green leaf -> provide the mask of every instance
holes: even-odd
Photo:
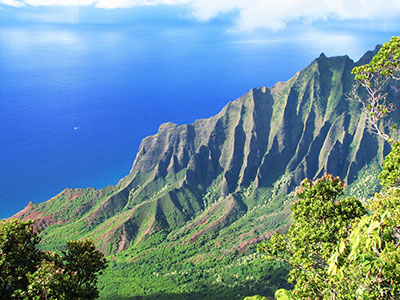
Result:
[[[345,245],[344,241],[341,241],[339,245],[339,253],[343,253],[346,247],[346,243]]]
[[[328,270],[327,271],[328,275],[336,275],[337,271],[337,267],[336,263],[332,262],[329,266]]]

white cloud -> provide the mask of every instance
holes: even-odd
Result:
[[[94,4],[97,1],[93,0],[24,0],[24,1],[27,5],[36,6],[86,6]]]
[[[96,3],[96,7],[101,8],[109,9],[120,8],[127,8],[135,6],[144,6],[155,5],[160,4],[156,1],[146,0],[111,0],[113,1],[107,0],[97,0]],[[157,1],[159,2],[161,2],[161,1]]]
[[[223,14],[240,9],[246,6],[246,0],[200,0],[196,1],[190,1],[191,10],[192,16],[201,21],[207,21],[221,14]]]
[[[218,1],[214,0],[197,0],[191,2],[192,13],[195,18],[205,21],[213,18],[220,14],[237,10],[238,14],[236,21],[237,28],[241,30],[253,30],[259,28],[278,30],[283,28],[289,23],[295,21],[306,23],[330,19],[349,20],[375,20],[394,19],[400,17],[400,1],[396,0],[385,0],[384,6],[380,0],[284,0],[222,0]]]
[[[353,0],[243,0],[0,0],[0,4],[18,7],[26,5],[37,6],[48,6],[52,5],[61,6],[67,6],[71,5],[80,6],[86,6],[93,5],[99,8],[109,9],[118,8],[126,8],[136,6],[163,5],[180,5],[185,4],[188,8],[190,15],[197,20],[205,22],[224,14],[234,12],[236,16],[234,22],[237,30],[252,30],[260,28],[275,30],[280,30],[292,22],[309,23],[330,19],[347,20],[394,20],[400,18],[400,0],[394,0]]]
[[[4,4],[8,6],[16,7],[20,7],[25,6],[24,2],[19,1],[15,0],[0,0],[0,4]]]
[[[99,8],[111,9],[120,8],[126,8],[136,6],[141,6],[158,5],[162,4],[167,5],[173,5],[188,4],[192,2],[192,0],[0,0],[0,4],[2,4],[15,7],[19,7],[27,5],[36,6],[87,6],[94,5]]]
[[[101,8],[109,9],[120,8],[126,8],[136,6],[143,6],[166,5],[175,5],[188,4],[192,2],[192,0],[96,0],[96,7]]]

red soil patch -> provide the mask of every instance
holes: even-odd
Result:
[[[61,221],[61,220],[56,221],[53,216],[49,215],[34,220],[34,224],[33,225],[36,229],[41,228],[39,229],[44,230],[45,228],[55,224],[61,224],[59,225],[65,224],[65,221]]]
[[[187,258],[187,262],[192,263],[196,265],[200,263],[205,261],[206,259],[206,255],[202,254],[198,254],[198,255],[192,257],[188,259]]]
[[[129,243],[130,244],[125,231],[125,228],[123,228],[122,233],[120,236],[120,240],[119,240],[117,249],[116,251],[117,253],[121,251],[125,250],[129,247]]]
[[[155,221],[156,223],[155,217],[154,217],[151,224],[150,225],[145,231],[144,234],[144,236],[149,235],[153,230],[154,232],[155,225]]]
[[[70,197],[70,199],[71,201],[81,196],[79,195],[81,194],[76,193],[74,194]]]
[[[276,231],[272,231],[267,233],[262,236],[260,236],[254,237],[241,243],[238,247],[237,250],[239,253],[245,253],[247,250],[249,246],[260,243],[261,241],[265,239],[269,239]]]
[[[29,202],[27,206],[22,210],[10,218],[16,218],[21,219],[24,221],[32,220],[34,222],[33,225],[34,229],[36,230],[40,229],[43,230],[47,227],[56,224],[65,224],[65,221],[61,221],[61,220],[56,221],[53,216],[49,215],[45,216],[43,216],[44,212],[40,210],[36,206],[33,202]]]
[[[147,251],[141,255],[133,259],[125,260],[128,262],[134,262],[138,260],[143,257],[144,257],[150,252],[152,251],[150,250]]]
[[[97,198],[101,198],[101,197],[103,194],[103,190],[99,190],[98,192],[97,190],[97,196],[96,194]]]
[[[215,210],[215,209],[217,205],[221,205],[225,204],[230,206],[229,207],[226,213],[215,221],[196,233],[190,237],[191,242],[195,242],[202,235],[211,229],[220,225],[225,221],[233,210],[236,204],[236,199],[232,196],[231,196],[225,200],[224,201],[213,206],[210,210],[211,211]],[[202,224],[204,224],[203,221]]]
[[[248,240],[243,242],[238,246],[237,250],[239,253],[243,253],[247,251],[248,247],[254,244],[256,244],[260,242],[265,239],[269,239],[274,233],[278,233],[282,234],[287,232],[290,226],[291,225],[286,225],[282,227],[281,227],[276,230],[269,232],[261,236],[254,237]],[[240,236],[245,236],[247,233],[243,234]]]
[[[22,210],[17,213],[8,219],[15,218],[19,219],[26,215],[28,215],[32,213],[31,211],[35,208],[35,202],[34,204],[31,200],[26,207]]]

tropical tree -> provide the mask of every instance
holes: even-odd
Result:
[[[10,299],[14,291],[19,289],[23,289],[27,286],[28,282],[27,274],[35,272],[37,265],[39,265],[42,258],[42,253],[36,247],[40,240],[37,234],[31,226],[32,222],[22,222],[15,219],[8,221],[0,221],[0,299]]]
[[[330,260],[330,266],[328,272],[331,281],[337,285],[337,291],[341,299],[348,299],[345,297],[352,294],[352,299],[400,299],[400,190],[399,185],[400,175],[398,171],[400,167],[397,163],[400,159],[400,142],[393,144],[392,152],[385,158],[382,171],[379,176],[383,191],[370,201],[368,207],[370,213],[355,223],[354,228],[349,236],[338,244]]]
[[[355,83],[349,95],[350,99],[361,103],[371,129],[382,138],[387,141],[392,142],[396,134],[397,124],[392,124],[392,120],[388,118],[389,114],[397,108],[395,104],[387,102],[388,90],[388,86],[393,85],[393,80],[400,80],[400,36],[392,37],[389,42],[383,44],[378,52],[369,63],[364,65],[353,68],[352,73],[355,74]]]
[[[387,102],[388,92],[396,80],[400,80],[400,37],[393,37],[389,42],[384,44],[373,58],[370,63],[356,67],[352,71],[355,76],[355,84],[349,97],[361,103],[372,131],[392,145],[392,151],[384,160],[383,169],[378,177],[383,190],[369,201],[365,208],[356,198],[337,198],[342,194],[343,184],[340,179],[327,175],[314,182],[308,179],[303,182],[297,194],[299,199],[292,204],[292,214],[293,222],[287,234],[274,234],[269,241],[261,243],[258,249],[265,254],[265,258],[286,262],[291,269],[289,281],[295,284],[294,291],[278,290],[275,295],[278,300],[293,299],[352,299],[373,300],[377,299],[388,300],[400,299],[400,141],[395,141],[396,133],[396,126],[391,124],[390,115],[396,108],[395,104]]]
[[[94,243],[90,240],[86,240],[82,241],[69,241],[67,244],[67,250],[63,252],[63,260],[65,268],[65,272],[71,282],[71,288],[67,290],[68,299],[96,299],[99,295],[97,284],[98,275],[102,274],[102,270],[106,268],[107,264],[103,254],[96,249]]]
[[[356,84],[353,89],[352,98],[362,103],[369,122],[376,133],[392,145],[391,153],[385,158],[382,171],[378,176],[383,190],[369,201],[367,208],[369,213],[354,224],[354,228],[349,236],[338,244],[330,260],[329,276],[331,281],[337,284],[339,293],[342,299],[351,295],[351,299],[400,299],[400,172],[400,141],[395,141],[396,135],[396,125],[391,125],[391,120],[386,117],[397,108],[394,104],[387,102],[388,86],[394,85],[394,80],[400,80],[400,37],[392,37],[388,43],[383,44],[380,50],[368,64],[354,68],[352,72],[355,76]],[[360,86],[366,91],[366,97],[358,93]]]
[[[31,221],[26,222],[16,219],[0,221],[0,279],[1,289],[0,299],[4,299],[67,300],[78,299],[85,300],[98,298],[99,294],[97,284],[97,278],[108,265],[102,253],[98,251],[91,240],[77,241],[71,241],[67,243],[67,249],[59,253],[41,251],[37,247],[41,239],[33,228]]]
[[[294,299],[328,299],[335,295],[335,285],[328,278],[329,259],[338,242],[348,236],[351,229],[351,224],[358,218],[365,215],[366,211],[360,201],[352,197],[339,198],[343,192],[344,185],[340,178],[325,174],[322,178],[314,181],[307,179],[303,181],[300,188],[297,192],[298,199],[292,205],[292,223],[287,234],[274,234],[269,241],[260,244],[258,249],[264,253],[267,259],[272,259],[287,263],[290,268],[289,281],[296,284],[291,294]],[[288,292],[280,291],[283,299],[288,297]]]

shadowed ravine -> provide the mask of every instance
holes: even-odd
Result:
[[[37,226],[43,229],[43,248],[55,249],[70,239],[93,238],[98,247],[113,260],[113,266],[106,271],[103,294],[105,298],[114,294],[119,299],[140,299],[123,295],[141,295],[143,299],[215,299],[202,295],[201,283],[215,294],[230,288],[229,295],[238,299],[240,294],[261,287],[260,281],[251,285],[251,274],[236,277],[241,290],[235,294],[235,284],[217,280],[219,274],[232,274],[243,271],[239,261],[249,255],[256,261],[251,247],[276,231],[285,231],[289,222],[289,206],[295,187],[306,177],[314,179],[327,172],[344,179],[351,187],[348,191],[361,196],[360,186],[367,184],[376,189],[376,182],[362,180],[373,172],[377,172],[384,155],[388,150],[375,136],[369,133],[365,119],[360,114],[358,103],[347,100],[346,95],[354,82],[350,71],[356,64],[347,56],[328,58],[323,54],[287,82],[280,82],[270,88],[256,88],[225,106],[219,114],[208,119],[202,119],[188,125],[162,124],[156,134],[143,139],[130,173],[116,185],[101,190],[89,189],[68,189],[46,202],[37,205],[32,203],[16,216],[26,219],[33,218]],[[190,274],[165,284],[158,278],[168,277],[173,270]],[[271,283],[270,296],[286,275]],[[139,288],[139,282],[146,274],[149,288]],[[199,284],[199,290],[184,280],[186,276]],[[368,61],[374,53],[368,52],[360,61]],[[174,260],[174,255],[180,259],[169,264],[162,260]],[[184,251],[176,254],[178,244]],[[183,285],[187,292],[178,292]],[[285,272],[277,267],[274,272]],[[110,283],[122,289],[109,287]],[[121,276],[126,271],[131,276]],[[213,281],[213,287],[206,285]]]

